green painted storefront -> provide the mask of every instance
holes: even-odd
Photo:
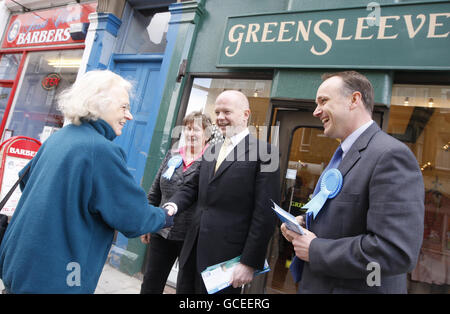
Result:
[[[389,117],[393,85],[397,83],[450,85],[450,1],[394,1],[384,0],[376,2],[351,0],[328,1],[320,0],[200,0],[182,2],[170,7],[172,13],[183,17],[177,20],[178,33],[164,89],[160,108],[149,152],[142,184],[146,191],[150,187],[163,157],[172,144],[171,131],[184,118],[194,78],[241,79],[263,78],[271,80],[269,111],[273,110],[278,102],[288,103],[309,102],[312,106],[322,73],[350,69],[365,73],[374,86],[376,106],[384,119]],[[265,281],[261,276],[247,292],[264,292]],[[266,121],[269,126],[273,115],[268,114]]]

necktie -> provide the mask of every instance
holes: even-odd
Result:
[[[230,144],[230,139],[227,137],[226,137],[219,152],[215,168],[215,173],[227,155],[228,148]]]
[[[322,173],[315,187],[313,195],[314,197],[320,190],[320,185],[322,177],[322,176],[328,169],[337,168],[339,165],[342,159],[343,152],[341,146],[338,146],[338,147],[334,153],[331,160],[325,169]]]
[[[341,146],[339,146],[333,155],[331,160],[325,169],[322,173],[316,185],[313,195],[313,198],[320,190],[320,185],[323,173],[324,173],[329,169],[338,167],[342,159],[343,152]],[[294,257],[290,266],[290,270],[294,278],[295,282],[299,282],[301,280],[304,262],[295,256]],[[306,213],[306,227],[309,231],[310,225],[310,221],[311,223],[313,212]]]
[[[341,162],[342,160],[343,151],[340,144],[334,153],[331,160],[325,169],[322,173],[316,185],[313,194],[313,198],[320,190],[320,188],[322,176],[328,169],[337,168]],[[311,212],[306,215],[306,228],[309,229],[311,218],[312,212]]]

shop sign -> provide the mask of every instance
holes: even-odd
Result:
[[[22,136],[15,136],[0,144],[0,196],[3,200],[4,197],[12,187],[18,178],[18,174],[36,154],[41,146],[40,142],[34,139]],[[0,213],[5,215],[12,216],[21,196],[21,192],[19,188],[16,188],[8,201],[1,210]]]
[[[11,18],[2,44],[2,48],[14,48],[40,46],[57,45],[84,42],[81,40],[73,40],[70,35],[70,25],[74,23],[89,23],[88,15],[96,10],[97,3],[88,3],[90,4],[70,5],[55,9],[29,12],[24,14],[14,15]]]
[[[49,73],[43,78],[41,82],[41,86],[46,90],[50,90],[55,89],[58,85],[61,79],[61,76],[57,73]]]
[[[450,70],[450,59],[448,55],[450,48],[450,2],[433,1],[429,2],[382,5],[372,2],[370,7],[357,7],[341,9],[288,12],[228,17],[217,66],[224,67],[322,68],[411,69]]]

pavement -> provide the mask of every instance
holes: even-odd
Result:
[[[96,289],[94,294],[139,294],[142,282],[141,280],[135,277],[126,274],[121,272],[107,263],[106,263],[104,267],[101,275]],[[172,287],[166,284],[163,294],[174,294],[176,290]],[[0,291],[4,289],[2,281],[0,279]]]
[[[141,280],[135,277],[130,276],[118,270],[107,263],[106,263],[104,267],[101,275],[96,289],[94,294],[139,294],[142,282]],[[168,285],[166,285],[163,294],[175,294],[175,289]]]

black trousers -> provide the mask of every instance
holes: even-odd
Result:
[[[178,274],[177,281],[177,285],[176,294],[207,294],[207,291],[200,273],[197,269],[197,245],[195,245],[190,254],[184,266],[180,266]],[[217,294],[241,294],[241,288],[234,288],[230,286],[216,293]]]
[[[140,293],[143,294],[162,294],[168,277],[172,268],[173,264],[180,253],[183,243],[183,241],[168,240],[157,234],[152,234],[148,250],[148,257],[146,263],[145,272]]]
[[[177,280],[176,294],[207,294],[207,291],[200,274],[197,272],[196,253],[196,249],[197,245],[195,245],[190,253],[185,265],[180,265]]]

